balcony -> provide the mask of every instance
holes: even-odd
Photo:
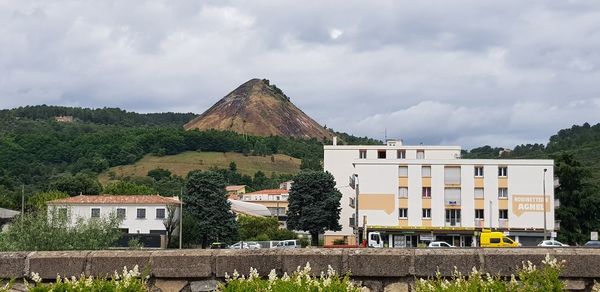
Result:
[[[475,219],[474,222],[474,227],[479,228],[484,228],[484,220],[482,219]]]
[[[498,227],[503,229],[507,229],[508,227],[508,220],[506,219],[499,219],[498,223]]]
[[[459,221],[446,221],[445,224],[446,227],[461,227],[461,222]]]

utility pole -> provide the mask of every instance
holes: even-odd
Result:
[[[182,222],[183,204],[183,200],[182,195],[183,191],[181,187],[180,192],[180,199],[179,197],[180,202],[179,219],[179,249],[182,249],[182,239],[183,235],[182,228]]]
[[[22,185],[21,200],[22,198],[21,203],[21,219],[23,219],[24,212],[25,210],[24,206],[25,202],[24,195],[24,184]]]
[[[548,169],[544,168],[543,173],[543,216],[544,232],[543,230],[544,236],[544,240],[547,240],[547,220],[546,211],[547,213],[546,206],[546,174],[547,170]]]
[[[359,204],[358,200],[359,194],[359,187],[358,174],[354,174],[355,180],[355,220],[354,225],[356,232],[356,244],[359,245],[360,243],[360,236],[358,223],[359,221]]]
[[[489,200],[489,220],[490,232],[492,229],[492,202],[493,201]]]

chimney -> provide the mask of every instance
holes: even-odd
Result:
[[[337,136],[333,136],[333,146],[337,146]]]

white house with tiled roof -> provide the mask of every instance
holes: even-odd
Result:
[[[66,212],[73,224],[80,218],[87,219],[107,216],[114,214],[123,219],[119,228],[128,233],[151,234],[166,234],[166,229],[163,222],[169,215],[169,206],[175,206],[176,219],[182,202],[176,197],[164,197],[157,195],[81,195],[47,202],[49,212],[56,210],[59,212]]]

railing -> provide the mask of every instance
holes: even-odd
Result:
[[[483,228],[484,226],[484,220],[482,219],[475,219],[474,224],[475,227],[478,228]]]
[[[506,219],[499,219],[498,223],[498,227],[501,228],[508,228],[508,220]]]

